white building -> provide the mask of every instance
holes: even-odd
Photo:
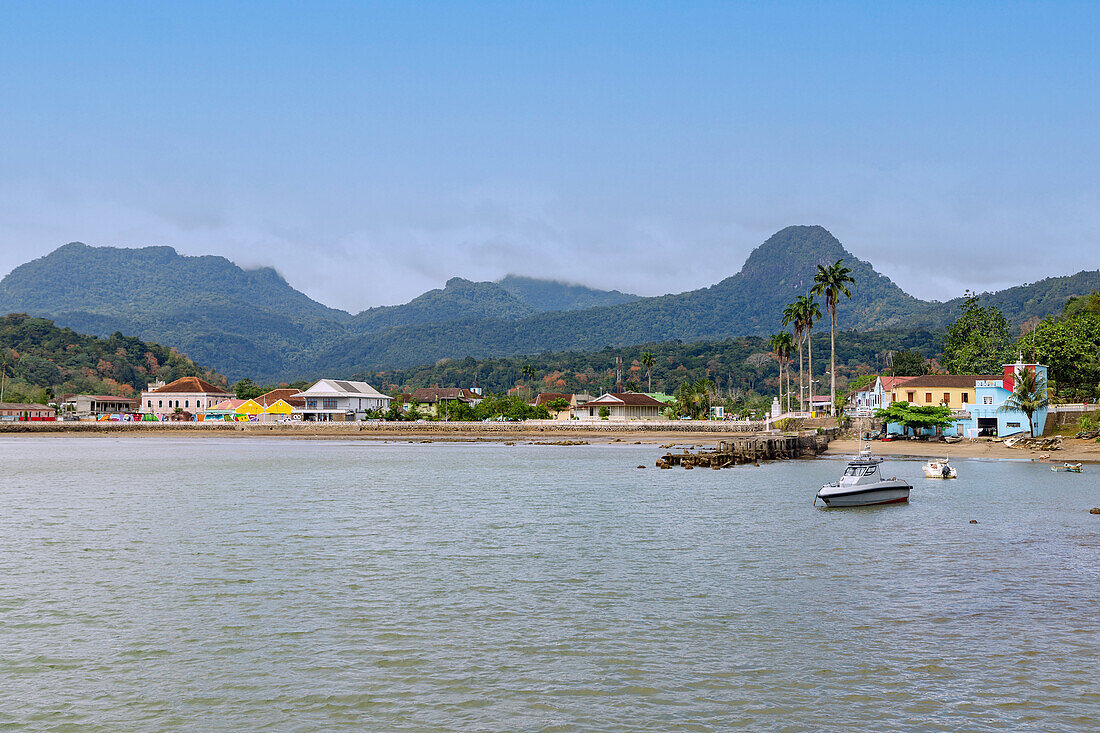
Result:
[[[132,413],[138,411],[139,400],[135,398],[127,398],[115,396],[95,395],[79,395],[67,396],[62,404],[62,412],[80,418],[97,418],[101,415],[107,414]]]
[[[352,421],[362,419],[367,411],[387,410],[392,398],[379,392],[367,383],[343,380],[322,379],[296,396],[305,400],[305,406],[293,409],[294,418],[310,421]]]
[[[161,386],[150,385],[151,389],[142,392],[140,408],[140,412],[161,415],[174,413],[178,409],[183,412],[194,414],[202,412],[220,402],[234,397],[235,395],[223,389],[210,384],[197,377],[183,377],[168,384]]]
[[[600,419],[600,409],[606,409],[609,419],[618,420],[629,420],[640,419],[653,420],[660,419],[663,411],[666,406],[662,403],[643,393],[607,393],[596,399],[587,402],[574,408],[574,415],[581,419]]]
[[[911,376],[879,376],[869,385],[851,395],[848,402],[848,407],[855,416],[869,416],[876,409],[889,407],[894,389],[916,378]]]

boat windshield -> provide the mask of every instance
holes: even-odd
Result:
[[[876,466],[867,466],[849,465],[845,471],[844,476],[857,477],[868,475],[872,475],[876,470]]]

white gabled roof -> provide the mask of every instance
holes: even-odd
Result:
[[[390,399],[387,395],[382,394],[367,383],[346,380],[322,379],[300,394],[303,397],[338,397],[345,396]]]

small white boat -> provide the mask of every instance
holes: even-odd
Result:
[[[957,472],[955,468],[949,464],[949,459],[945,458],[941,460],[932,460],[925,464],[922,469],[926,478],[935,479],[953,479],[957,478]]]
[[[1069,463],[1065,463],[1062,467],[1052,466],[1051,469],[1054,472],[1065,471],[1063,472],[1082,473],[1082,464],[1080,463],[1073,464]]]
[[[821,499],[828,507],[849,507],[908,502],[911,488],[910,484],[895,477],[886,478],[881,475],[880,465],[884,459],[873,457],[869,448],[860,451],[857,458],[850,461],[840,481],[824,485],[817,493],[814,501]]]

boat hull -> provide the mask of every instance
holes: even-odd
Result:
[[[855,507],[908,502],[910,494],[911,486],[905,483],[884,481],[881,486],[823,487],[816,496],[829,507]]]

